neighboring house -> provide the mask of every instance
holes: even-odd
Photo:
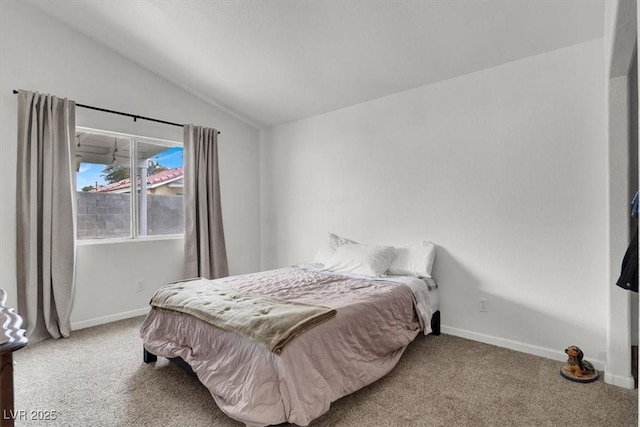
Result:
[[[174,168],[147,175],[146,181],[147,194],[166,195],[183,195],[183,168]],[[89,192],[131,193],[131,179],[124,179],[120,181],[100,187]]]

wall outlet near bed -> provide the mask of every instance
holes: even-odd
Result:
[[[136,282],[135,289],[137,292],[141,292],[144,291],[145,287],[145,281],[143,280],[137,280]]]
[[[479,301],[479,311],[482,312],[488,312],[488,302],[487,298],[480,298]]]

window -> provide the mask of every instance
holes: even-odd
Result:
[[[182,143],[81,128],[76,128],[76,171],[78,239],[142,238],[152,236],[182,235],[184,231],[183,186],[183,150]]]

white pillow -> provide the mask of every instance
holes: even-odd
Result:
[[[414,276],[431,278],[431,272],[434,262],[436,249],[432,242],[424,241],[418,244],[404,247],[399,247],[395,248],[397,256],[390,265],[389,270],[390,274]]]
[[[329,239],[321,247],[316,254],[314,258],[314,263],[320,263],[326,265],[330,260],[334,253],[337,248],[346,244],[355,244],[356,242],[349,239],[344,238],[332,233],[329,233]]]
[[[388,269],[392,260],[397,256],[394,248],[390,246],[374,246],[355,244],[346,244],[338,247],[331,258],[325,266],[325,270],[347,273],[351,273],[376,277],[383,276]]]

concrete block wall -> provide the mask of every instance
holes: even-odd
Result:
[[[77,192],[77,227],[78,239],[130,238],[130,193],[101,193]],[[148,212],[147,219],[147,235],[183,234],[184,230],[183,196],[147,195]]]

